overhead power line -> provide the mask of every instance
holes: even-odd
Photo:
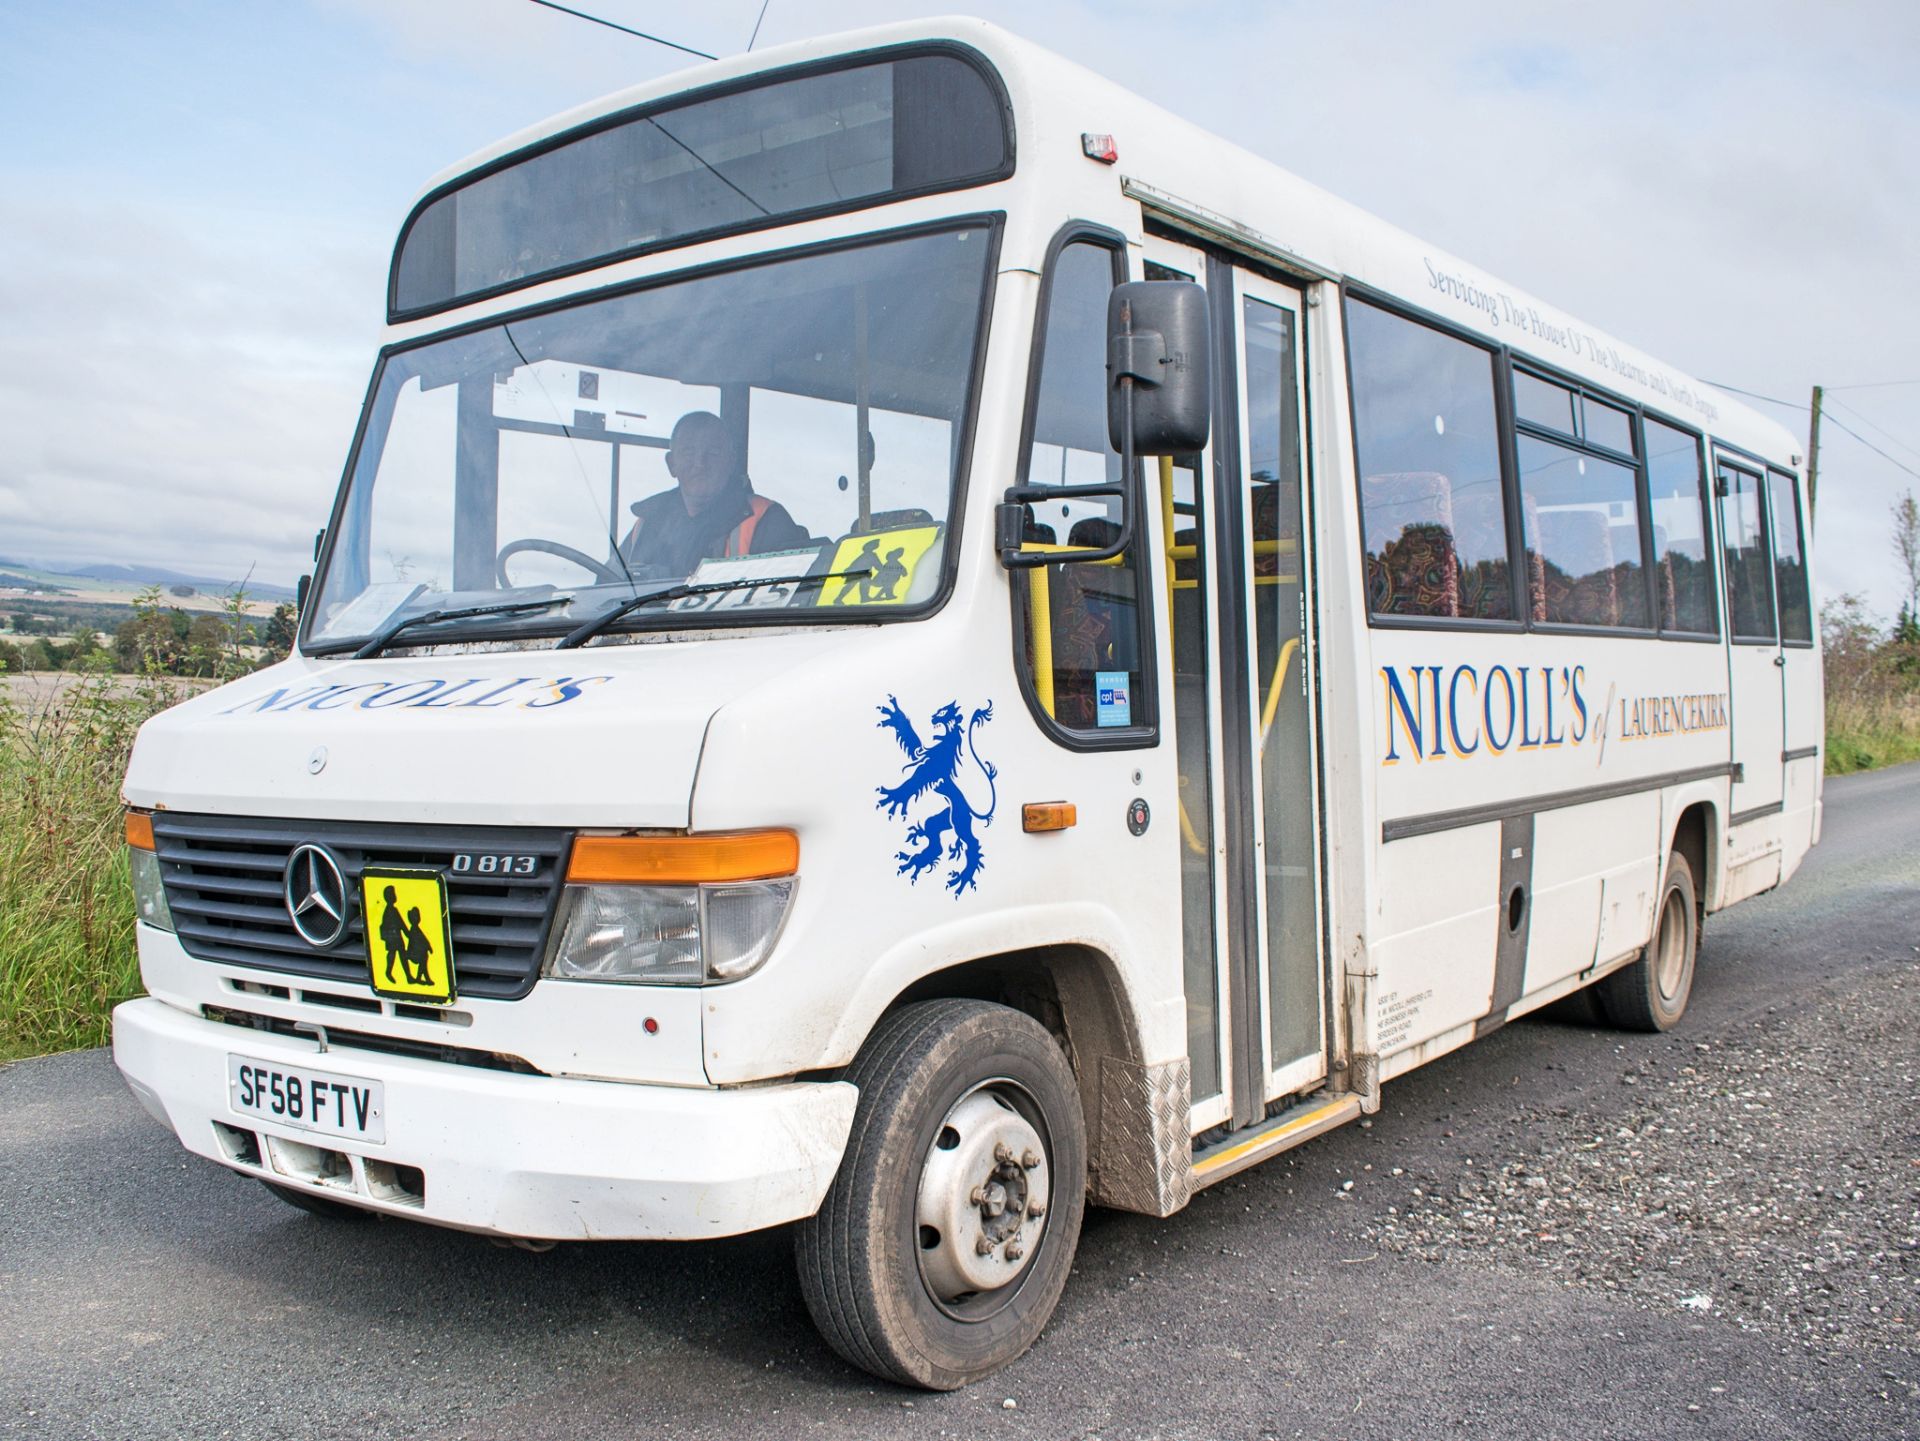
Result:
[[[1858,441],[1907,474],[1920,480],[1920,471],[1902,462],[1862,436],[1829,412],[1826,417],[1828,421],[1850,435]]]
[[[1866,425],[1887,440],[1920,460],[1920,449],[1903,440],[1859,411],[1858,408],[1836,400],[1830,403],[1842,406],[1859,421]]]
[[[747,49],[749,53],[753,50],[759,32],[771,0],[764,0],[751,35]]]
[[[716,60],[718,56],[693,48],[557,3],[553,0],[529,0],[534,4],[624,33],[684,53],[707,60]]]
[[[1829,390],[1845,390],[1871,388],[1884,388],[1915,385],[1920,385],[1920,379],[1896,380],[1824,387]]]
[[[1807,405],[1771,397],[1720,382],[1708,380],[1703,382],[1719,389],[1772,404],[1803,411],[1809,409]]]

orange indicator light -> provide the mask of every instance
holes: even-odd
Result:
[[[1043,832],[1064,830],[1073,827],[1077,822],[1077,811],[1074,804],[1065,802],[1045,802],[1041,803],[1028,803],[1023,806],[1023,829],[1027,832]]]
[[[798,836],[787,829],[704,835],[636,836],[581,836],[575,841],[567,872],[568,883],[637,884],[685,884],[756,880],[790,875],[797,871],[799,856]]]
[[[127,844],[131,847],[148,851],[156,850],[150,813],[129,811],[125,815],[125,836]]]

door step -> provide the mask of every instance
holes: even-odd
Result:
[[[1362,1110],[1360,1097],[1345,1094],[1333,1097],[1318,1096],[1274,1116],[1255,1127],[1234,1134],[1193,1154],[1194,1189],[1203,1189],[1359,1116]]]

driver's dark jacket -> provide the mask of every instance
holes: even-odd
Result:
[[[634,526],[620,549],[628,565],[662,576],[682,577],[691,574],[703,559],[723,557],[729,550],[729,542],[744,525],[751,532],[747,545],[731,547],[736,554],[754,554],[803,548],[815,542],[778,502],[764,502],[757,520],[753,520],[755,495],[747,478],[743,474],[698,515],[689,515],[678,487],[633,504]]]

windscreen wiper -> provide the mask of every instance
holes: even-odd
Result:
[[[400,618],[373,635],[353,653],[355,659],[368,658],[379,653],[401,633],[414,627],[440,621],[546,609],[570,602],[574,597],[568,592],[539,598],[448,609],[438,609]]]
[[[667,602],[686,597],[746,588],[787,584],[814,585],[833,579],[859,580],[870,577],[876,572],[872,566],[849,571],[727,580],[698,583],[682,582],[654,591],[631,597],[587,621],[563,637],[556,645],[556,649],[577,648],[632,612],[654,602]]]

